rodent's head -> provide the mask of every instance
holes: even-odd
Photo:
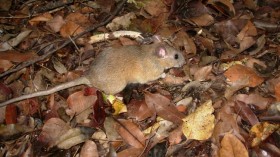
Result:
[[[158,57],[161,64],[164,68],[165,69],[171,68],[174,67],[180,67],[186,63],[184,57],[181,52],[170,46],[166,44],[157,44],[155,48],[155,52],[154,52],[157,57]]]

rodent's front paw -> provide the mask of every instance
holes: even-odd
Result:
[[[165,78],[167,76],[166,73],[162,73],[160,77],[161,78]]]

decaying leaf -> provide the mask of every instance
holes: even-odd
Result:
[[[275,131],[280,128],[280,125],[278,124],[273,124],[266,122],[262,122],[264,123],[260,123],[253,126],[250,131],[250,135],[254,137],[254,138],[251,144],[252,147],[258,146],[259,144],[265,140]]]
[[[214,120],[215,118],[213,114],[212,113],[214,112],[214,108],[212,106],[212,102],[213,101],[209,100],[207,101],[195,110],[196,111],[192,113],[183,119],[184,122],[183,125],[182,129],[184,134],[188,139],[205,140],[211,137],[214,127]]]

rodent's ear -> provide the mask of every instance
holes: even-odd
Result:
[[[159,46],[155,49],[155,53],[158,57],[163,58],[164,58],[168,55],[167,54],[165,47],[161,46]]]
[[[158,43],[162,42],[162,40],[161,36],[157,35],[154,35],[153,37],[153,41],[154,43]]]

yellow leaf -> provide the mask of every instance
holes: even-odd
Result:
[[[214,111],[214,109],[212,105],[212,101],[210,100],[209,100],[206,102],[195,110],[196,111],[192,113],[183,119],[184,123],[183,122],[182,129],[183,133],[188,139],[205,140],[209,138],[212,135],[214,127],[214,120],[215,118],[213,114],[212,114]]]
[[[117,115],[121,113],[127,112],[127,108],[125,104],[120,100],[116,98],[113,103],[112,105],[115,111],[113,114],[113,115]]]
[[[113,115],[117,115],[121,113],[127,112],[127,108],[125,104],[119,99],[116,97],[112,95],[107,95],[103,93],[103,95],[104,99],[109,101],[112,105],[112,106],[115,111],[113,114]]]
[[[252,147],[258,146],[261,142],[267,139],[272,133],[278,129],[279,129],[280,125],[278,124],[271,124],[267,122],[262,122],[264,123],[259,123],[253,126],[250,131],[250,135],[253,136],[254,136],[254,138],[251,144]]]

